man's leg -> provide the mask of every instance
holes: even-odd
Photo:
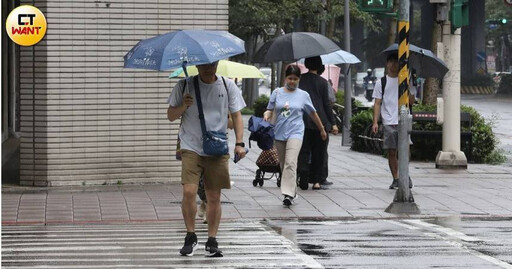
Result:
[[[207,212],[208,232],[208,237],[216,237],[222,213],[220,200],[221,194],[221,190],[219,189],[217,190],[206,190],[206,195],[208,203],[207,204]]]
[[[197,208],[196,201],[196,197],[198,185],[194,184],[183,184],[183,190],[182,207],[181,207],[184,220],[186,226],[187,232],[195,232],[195,220]]]
[[[180,251],[180,254],[184,256],[192,256],[197,248],[198,246],[197,241],[197,237],[195,233],[195,219],[197,210],[196,201],[196,195],[198,187],[199,178],[201,174],[202,170],[200,163],[201,163],[201,157],[194,152],[183,150],[182,153],[182,169],[181,180],[183,191],[182,205],[181,208],[187,232],[184,245]]]
[[[388,149],[388,163],[393,179],[393,181],[389,188],[391,189],[398,188],[398,167],[397,150],[395,149]]]
[[[395,149],[388,149],[388,162],[393,179],[397,179],[398,177],[398,165],[397,150]]]
[[[205,190],[207,203],[206,212],[208,227],[208,239],[205,245],[206,257],[222,257],[223,255],[221,250],[219,249],[216,237],[218,230],[222,213],[221,208],[221,190],[231,188],[231,184],[229,174],[229,163],[228,165],[229,155],[218,157],[210,157],[206,158],[205,172],[204,177]]]

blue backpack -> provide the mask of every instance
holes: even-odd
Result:
[[[270,150],[273,146],[275,136],[273,130],[273,125],[259,117],[251,116],[248,125],[248,129],[251,133],[249,137],[249,147],[251,147],[250,141],[252,140],[257,142],[258,147],[263,150]]]

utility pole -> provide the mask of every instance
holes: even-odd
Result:
[[[345,103],[343,124],[342,133],[342,146],[350,146],[351,142],[350,133],[350,120],[352,116],[352,101],[351,103],[352,96],[351,77],[350,64],[345,64],[345,84],[344,91]],[[350,0],[345,0],[344,7],[344,29],[345,49],[347,52],[351,52],[350,43]]]
[[[412,193],[409,187],[409,133],[412,128],[412,115],[409,114],[409,70],[408,66],[409,48],[409,12],[410,4],[409,0],[400,0],[398,30],[399,38],[398,47],[399,73],[398,77],[399,89],[399,114],[398,147],[399,185],[392,203],[386,208],[385,212],[397,214],[419,214],[420,211],[414,200]]]
[[[436,168],[467,168],[467,159],[463,151],[460,150],[460,99],[461,47],[461,27],[469,24],[469,12],[466,0],[447,0],[449,9],[449,20],[444,21],[442,29],[442,53],[438,53],[448,66],[449,70],[443,81],[443,107],[444,111],[442,145],[442,151],[439,152],[436,158]],[[438,109],[442,108],[438,105]]]

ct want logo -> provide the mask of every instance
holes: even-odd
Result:
[[[31,46],[36,44],[41,41],[45,34],[47,29],[47,23],[44,14],[36,7],[28,5],[23,5],[14,9],[7,18],[6,25],[6,30],[12,41],[21,46]]]

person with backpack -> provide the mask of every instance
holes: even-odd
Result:
[[[317,127],[320,132],[321,139],[325,141],[327,138],[327,134],[308,93],[298,88],[299,81],[301,74],[300,68],[296,65],[291,64],[285,69],[285,86],[274,90],[271,95],[267,108],[264,114],[264,121],[270,121],[275,118],[274,136],[275,134],[275,143],[278,153],[282,173],[281,178],[281,192],[284,196],[283,205],[287,207],[291,205],[296,195],[297,158],[302,145],[305,127],[303,119],[304,112],[309,115]]]
[[[398,143],[399,100],[398,91],[399,93],[398,74],[399,70],[398,57],[398,53],[392,53],[387,56],[386,65],[387,73],[384,77],[377,81],[373,92],[374,104],[372,130],[373,134],[378,132],[378,127],[379,117],[382,117],[383,131],[383,148],[387,150],[388,162],[393,180],[389,188],[390,189],[398,188],[398,157],[397,153]],[[410,180],[410,188],[413,188],[412,180]]]

